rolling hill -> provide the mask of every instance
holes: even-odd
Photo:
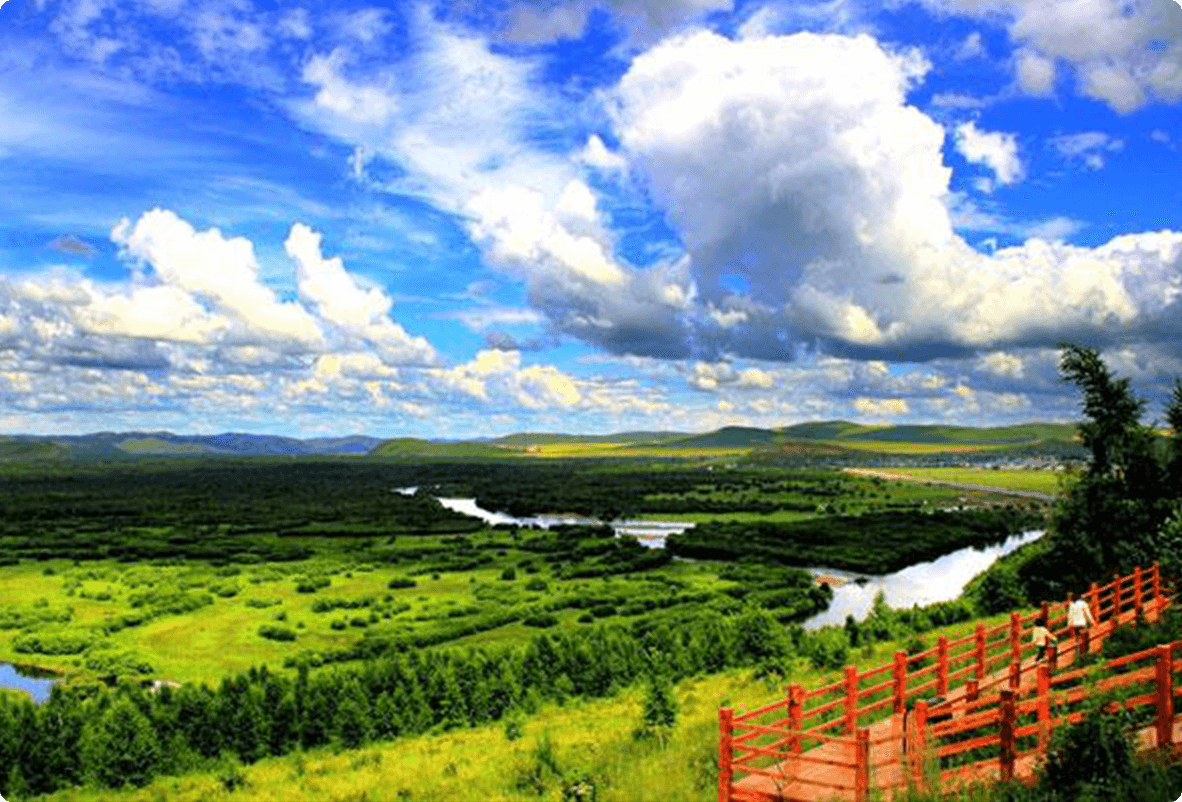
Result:
[[[0,461],[95,460],[133,459],[146,456],[163,457],[220,456],[255,457],[371,456],[381,458],[467,458],[654,456],[742,454],[751,451],[763,454],[834,456],[853,453],[929,453],[1023,449],[1079,450],[1074,424],[1032,423],[993,428],[941,425],[872,426],[838,420],[801,423],[778,428],[727,426],[711,432],[632,431],[600,435],[581,435],[552,432],[523,432],[491,439],[444,441],[407,437],[384,439],[358,434],[339,437],[299,438],[231,432],[213,435],[179,435],[164,431],[140,432],[100,432],[82,435],[43,436],[31,435],[0,436]]]
[[[520,456],[526,453],[523,448],[512,448],[491,443],[474,441],[456,442],[439,442],[414,438],[394,438],[382,442],[368,453],[370,457],[393,458],[508,458]]]

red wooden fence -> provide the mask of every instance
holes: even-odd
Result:
[[[865,801],[872,787],[890,788],[923,781],[923,762],[996,747],[994,757],[942,772],[945,779],[980,774],[984,763],[996,768],[999,777],[1013,776],[1017,762],[1028,754],[1017,751],[1018,742],[1035,733],[1042,749],[1055,725],[1080,718],[1079,712],[1052,719],[1050,699],[1056,694],[1075,704],[1083,690],[1055,691],[1083,676],[1078,670],[1052,675],[1057,653],[1054,647],[1042,667],[1021,662],[1036,650],[1029,638],[1031,622],[1045,614],[1049,629],[1061,639],[1067,635],[1067,602],[1058,602],[1023,616],[1013,612],[1008,621],[988,629],[979,622],[974,632],[953,641],[942,635],[935,646],[915,656],[898,650],[892,662],[864,672],[847,665],[841,678],[810,691],[797,684],[786,687],[786,696],[763,707],[738,715],[729,707],[719,710],[719,802],[775,799],[808,801],[839,796]],[[1085,597],[1096,620],[1096,634],[1102,638],[1135,613],[1154,615],[1170,601],[1157,564],[1145,573],[1139,568],[1100,587],[1093,582]],[[1155,728],[1157,743],[1170,743],[1173,723],[1172,651],[1182,651],[1182,642],[1152,652],[1155,664],[1101,683],[1102,689],[1153,679],[1154,690],[1126,702],[1157,705]],[[1150,653],[1146,652],[1106,663],[1108,669],[1133,664]],[[985,727],[997,730],[957,741],[956,735]],[[1037,714],[1037,723],[1019,726],[1019,717],[1032,711]],[[939,704],[923,701],[931,696],[948,698]],[[1025,688],[1033,698],[1021,700]],[[915,709],[906,714],[909,698]]]

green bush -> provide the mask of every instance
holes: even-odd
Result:
[[[293,630],[284,627],[280,627],[272,625],[261,625],[258,630],[258,635],[271,640],[282,641],[295,641],[297,637],[297,633]]]
[[[307,594],[314,593],[321,589],[331,586],[331,581],[328,577],[320,576],[310,577],[306,576],[298,579],[296,586],[296,592]]]
[[[523,625],[538,628],[549,628],[555,626],[559,623],[557,617],[548,613],[538,614],[525,617],[522,621]]]
[[[19,653],[32,653],[48,655],[65,655],[80,654],[96,641],[96,634],[81,630],[63,630],[59,631],[45,631],[22,634],[14,638],[12,642],[14,650]]]
[[[416,581],[408,578],[394,578],[389,581],[387,585],[388,589],[407,589],[416,587],[417,585]]]
[[[1040,789],[1062,795],[1066,799],[1083,799],[1088,791],[1092,794],[1103,791],[1099,798],[1115,799],[1128,798],[1120,789],[1131,789],[1135,777],[1134,748],[1123,731],[1125,715],[1109,714],[1093,709],[1081,723],[1057,729],[1053,734],[1044,769],[1039,781]]]
[[[501,575],[501,579],[505,581],[512,581],[517,578],[516,574],[516,570],[512,567],[508,567],[503,570]]]

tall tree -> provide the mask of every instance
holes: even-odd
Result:
[[[134,702],[120,694],[101,716],[86,725],[83,730],[81,741],[82,760],[85,771],[100,785],[116,788],[128,783],[138,786],[146,785],[154,774],[160,759],[160,747],[151,723]]]
[[[1080,389],[1085,420],[1077,426],[1081,439],[1093,456],[1086,470],[1071,486],[1052,514],[1050,546],[1017,570],[1029,598],[1052,598],[1106,574],[1152,563],[1161,555],[1161,529],[1173,511],[1180,488],[1171,480],[1165,445],[1152,429],[1139,421],[1146,402],[1133,394],[1128,378],[1114,378],[1095,348],[1064,343],[1060,368],[1064,378]],[[1176,391],[1166,416],[1182,422],[1182,391]]]
[[[1114,379],[1095,348],[1068,343],[1060,343],[1061,354],[1060,369],[1064,379],[1073,383],[1083,392],[1083,412],[1087,419],[1078,425],[1078,431],[1083,444],[1092,451],[1092,458],[1088,471],[1094,475],[1104,475],[1114,469],[1122,470],[1131,456],[1130,449],[1140,438],[1143,428],[1139,422],[1146,402],[1132,394],[1129,378]]]

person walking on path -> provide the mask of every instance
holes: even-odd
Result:
[[[1057,639],[1052,635],[1047,627],[1047,622],[1045,618],[1040,617],[1035,621],[1035,625],[1032,630],[1032,641],[1034,645],[1038,647],[1036,658],[1036,662],[1041,662],[1045,656],[1048,646],[1048,641],[1057,643]]]
[[[1090,628],[1095,626],[1095,620],[1089,605],[1085,599],[1081,597],[1077,598],[1069,594],[1068,622],[1069,632],[1077,654],[1086,653],[1089,647],[1090,637]]]

